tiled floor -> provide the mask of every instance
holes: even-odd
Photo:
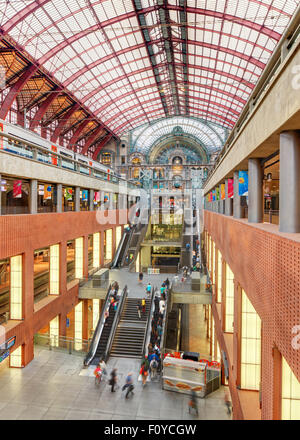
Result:
[[[111,393],[108,383],[101,383],[99,388],[95,387],[92,371],[82,370],[82,358],[78,356],[46,349],[36,346],[34,359],[25,369],[1,369],[0,374],[0,419],[35,420],[41,419],[52,420],[66,419],[71,420],[100,419],[109,420],[137,420],[156,419],[195,420],[195,416],[188,414],[188,396],[162,390],[160,382],[148,383],[144,389],[138,380],[139,360],[112,358],[108,363],[109,372],[113,367],[118,368],[118,375],[120,386],[124,383],[126,374],[132,370],[135,383],[135,394],[126,400],[120,387],[115,393]],[[200,420],[206,419],[215,420],[220,419],[229,420],[224,403],[224,391],[221,389],[198,402]]]

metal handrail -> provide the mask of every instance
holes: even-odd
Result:
[[[167,332],[168,318],[169,309],[171,301],[171,293],[173,285],[173,281],[170,282],[172,283],[170,283],[167,295],[167,298],[165,310],[165,316],[163,322],[163,326],[162,335],[161,339],[160,346],[161,351],[164,350],[166,343]]]
[[[110,333],[107,343],[104,355],[104,357],[105,363],[108,359],[108,358],[117,327],[118,326],[125,302],[126,299],[128,295],[128,292],[127,285],[125,285],[124,289],[123,289],[117,310],[116,314],[115,314]]]
[[[282,55],[282,51],[284,47],[291,52],[291,48],[295,46],[300,33],[300,27],[299,23],[300,13],[300,5],[299,5],[293,16],[289,25],[277,45],[277,46],[265,68],[261,76],[249,97],[247,102],[239,118],[235,124],[216,160],[215,163],[208,173],[206,184],[208,183],[221,161],[232,147],[241,130],[242,126],[246,123],[253,113],[254,106],[256,106],[263,93],[270,87],[271,82],[279,68],[283,65],[284,59]]]
[[[115,268],[119,258],[120,254],[121,251],[124,244],[125,239],[129,231],[125,231],[123,234],[122,238],[118,246],[115,256],[111,265],[111,268]]]
[[[108,289],[104,306],[102,309],[101,315],[96,327],[92,340],[90,347],[90,349],[87,355],[84,360],[84,365],[87,366],[89,365],[95,356],[101,337],[104,326],[105,321],[104,314],[107,308],[109,307],[110,299],[111,284],[110,284]]]
[[[144,358],[145,355],[146,349],[147,335],[148,337],[149,327],[152,315],[151,313],[153,308],[153,302],[156,290],[156,289],[153,285],[152,290],[151,299],[149,313],[147,324],[144,336],[143,345],[143,349],[142,354]]]

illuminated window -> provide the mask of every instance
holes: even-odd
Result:
[[[19,346],[18,348],[13,351],[14,352],[10,354],[10,367],[14,367],[21,368],[22,366],[22,346]]]
[[[121,240],[122,234],[122,227],[120,226],[119,225],[116,229],[116,250]]]
[[[112,258],[112,229],[109,229],[105,231],[106,242],[105,251],[105,259],[107,260],[111,260]]]
[[[59,316],[56,316],[55,318],[50,321],[49,326],[50,342],[51,346],[56,347],[60,346],[59,345]]]
[[[284,357],[282,357],[282,386],[281,419],[284,420],[299,420],[300,416],[300,382],[299,382],[289,366]]]
[[[217,296],[217,302],[221,302],[222,300],[222,255],[220,251],[218,250],[217,262],[218,266],[218,277]]]
[[[211,282],[214,283],[215,283],[215,244],[213,240],[212,242],[212,256],[211,273]]]
[[[140,252],[139,252],[136,259],[136,266],[135,264],[136,268],[135,266],[136,272],[139,272],[140,258]]]
[[[244,291],[242,289],[242,314],[241,337],[241,388],[252,390],[259,390],[261,373],[261,321],[256,311]]]
[[[103,152],[101,156],[101,160],[102,164],[109,165],[111,164],[111,153],[107,152]]]
[[[93,234],[93,268],[96,268],[100,266],[100,233],[98,232]]]
[[[10,319],[14,319],[19,320],[23,318],[22,311],[22,256],[20,255],[11,258],[10,263],[11,267],[10,294]]]
[[[82,348],[82,311],[83,307],[82,306],[83,302],[79,302],[77,306],[75,306],[75,315],[74,334],[74,340],[75,338],[74,345],[74,349],[77,350],[81,350]]]
[[[83,237],[78,237],[80,238],[75,239],[75,278],[83,279]]]
[[[212,306],[208,305],[208,337],[210,340],[211,336],[211,307]]]
[[[226,264],[226,291],[225,312],[225,332],[233,333],[234,310],[234,276],[228,264]]]
[[[211,264],[211,238],[209,234],[208,236],[208,240],[207,257],[207,265],[209,270],[210,270]]]
[[[59,295],[60,291],[59,286],[59,280],[60,276],[59,267],[60,260],[59,257],[59,253],[60,249],[58,244],[50,246],[50,294]]]
[[[99,319],[99,299],[93,299],[93,329],[94,331],[96,327]]]

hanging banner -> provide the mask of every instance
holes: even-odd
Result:
[[[72,200],[73,191],[72,188],[65,188],[65,192],[64,195],[66,200]]]
[[[109,198],[108,195],[104,195],[104,202],[109,202]]]
[[[216,190],[216,199],[217,201],[220,200],[219,187],[217,187]]]
[[[88,190],[82,190],[82,201],[88,201]]]
[[[213,195],[211,190],[210,195],[210,200],[208,201],[212,202],[213,200]]]
[[[52,189],[51,185],[44,185],[44,200],[51,200],[52,196]]]
[[[238,180],[239,184],[239,196],[249,195],[248,194],[248,172],[246,171],[239,171],[239,176]]]
[[[95,191],[94,196],[94,204],[98,204],[99,201],[100,203],[100,193],[99,191]]]
[[[15,180],[13,184],[13,198],[22,198],[22,180]]]
[[[234,193],[233,184],[233,179],[228,179],[228,198],[232,198]]]
[[[216,190],[213,190],[212,193],[213,197],[213,201],[216,201]]]
[[[225,184],[221,184],[221,200],[224,200],[225,198]]]

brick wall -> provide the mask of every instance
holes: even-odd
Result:
[[[262,419],[270,419],[279,417],[278,401],[280,392],[280,387],[278,370],[280,369],[280,356],[276,355],[276,349],[284,356],[296,377],[300,380],[300,350],[293,349],[291,342],[293,337],[292,332],[293,326],[300,324],[300,251],[299,234],[293,234],[295,239],[280,234],[276,226],[270,224],[270,231],[267,225],[248,224],[246,220],[239,220],[211,212],[205,211],[204,224],[206,229],[221,252],[223,257],[230,266],[235,276],[235,283],[240,285],[245,291],[260,317],[262,322]],[[236,365],[237,350],[234,344],[234,358],[231,362]],[[232,399],[237,399],[235,391]]]

